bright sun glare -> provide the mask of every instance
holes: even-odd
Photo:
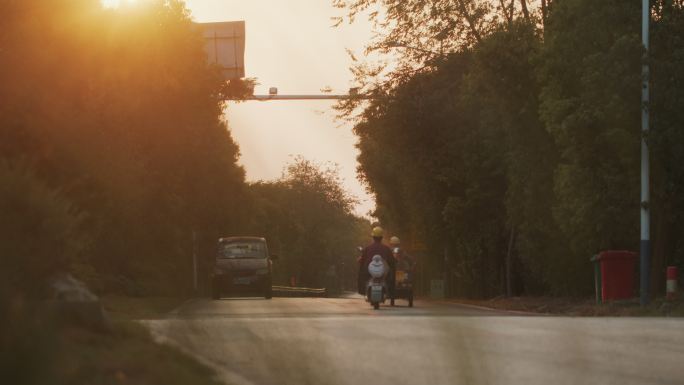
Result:
[[[138,0],[101,0],[102,4],[106,7],[114,8],[119,6],[120,4],[124,2],[133,3],[137,1]]]

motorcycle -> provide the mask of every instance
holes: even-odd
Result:
[[[384,303],[387,292],[387,287],[385,279],[388,270],[388,265],[380,255],[374,255],[368,267],[368,271],[371,277],[368,281],[366,289],[366,300],[372,305],[375,310],[379,309],[380,303]]]

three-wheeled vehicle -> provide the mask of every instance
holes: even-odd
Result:
[[[414,292],[413,291],[413,273],[414,267],[412,263],[400,263],[402,262],[399,258],[395,271],[394,291],[391,294],[390,303],[391,307],[395,305],[395,299],[404,299],[408,301],[409,307],[413,307]],[[396,259],[400,251],[397,247],[393,251]]]

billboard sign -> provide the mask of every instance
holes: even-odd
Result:
[[[244,55],[245,47],[245,21],[199,23],[205,42],[205,50],[207,54],[209,63],[215,63],[221,67],[223,75],[226,80],[241,78],[245,77]]]

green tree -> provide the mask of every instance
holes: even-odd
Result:
[[[249,186],[253,200],[251,231],[255,234],[265,236],[271,249],[280,256],[275,269],[275,280],[282,284],[289,283],[289,278],[294,276],[300,284],[321,287],[326,285],[326,272],[332,268],[337,272],[338,279],[342,274],[348,283],[351,274],[356,272],[353,262],[356,256],[355,246],[360,244],[360,231],[367,235],[369,224],[361,225],[365,221],[353,215],[353,207],[356,201],[342,186],[342,181],[335,167],[324,167],[298,156],[285,169],[282,178],[274,182],[259,182]]]
[[[542,103],[542,117],[558,146],[560,158],[554,178],[556,200],[554,215],[568,246],[568,252],[554,255],[553,263],[564,269],[552,278],[557,282],[564,282],[564,292],[577,286],[576,279],[591,274],[587,259],[599,250],[612,249],[636,249],[638,244],[639,183],[640,45],[638,4],[628,4],[618,1],[594,2],[578,0],[560,2],[555,5],[545,30]]]
[[[638,4],[617,1],[595,2],[580,0],[534,3],[520,2],[518,9],[505,2],[482,4],[477,38],[472,30],[470,41],[454,35],[468,26],[467,12],[430,13],[434,9],[446,9],[471,2],[418,0],[399,4],[392,1],[358,1],[345,3],[352,18],[373,5],[383,6],[385,11],[370,16],[383,19],[388,32],[369,44],[369,51],[390,52],[396,35],[428,50],[420,54],[397,51],[401,63],[384,83],[367,81],[362,84],[373,98],[359,115],[355,130],[360,139],[359,173],[378,200],[378,217],[393,228],[402,229],[430,245],[432,273],[455,272],[461,285],[456,292],[469,295],[492,295],[503,291],[502,282],[513,281],[515,291],[531,293],[580,294],[591,290],[589,256],[603,249],[638,249],[639,134],[641,51]],[[681,2],[658,1],[653,3],[652,100],[653,134],[648,138],[654,151],[653,206],[655,229],[655,261],[653,273],[659,275],[668,255],[680,255],[682,247],[672,234],[678,231],[681,215],[675,186],[680,186],[679,155],[680,96]],[[449,17],[458,27],[441,36],[437,33]],[[354,74],[365,80],[382,73],[357,69]],[[510,278],[504,280],[503,265],[513,270]],[[445,248],[451,266],[441,263]],[[340,106],[341,110],[357,106],[354,102]]]
[[[83,235],[84,215],[59,192],[49,187],[35,175],[25,163],[10,163],[0,160],[0,249],[0,290],[5,294],[9,292],[17,292],[34,298],[44,294],[45,284],[55,273],[74,270],[83,279],[92,279],[92,271],[87,268],[87,255],[89,240]]]
[[[651,293],[662,293],[664,276],[662,272],[667,265],[677,265],[684,269],[684,244],[679,236],[684,228],[684,190],[684,134],[681,128],[684,121],[684,111],[681,107],[684,101],[684,4],[680,1],[663,1],[653,1],[653,16],[651,32],[651,47],[649,59],[651,66],[651,101],[649,108],[651,115],[651,133],[648,140],[651,147],[652,181],[652,198],[650,207],[652,215],[651,235],[653,240],[652,286]]]
[[[237,164],[239,151],[222,116],[224,94],[245,91],[235,84],[225,85],[217,68],[207,64],[201,34],[193,24],[182,0],[155,0],[115,9],[103,9],[99,0],[31,0],[19,2],[2,2],[3,24],[0,40],[0,62],[4,63],[0,77],[0,157],[8,159],[26,158],[36,167],[36,174],[50,186],[58,188],[81,210],[88,214],[86,231],[93,241],[91,262],[105,278],[122,276],[137,282],[139,289],[158,292],[183,292],[191,288],[192,231],[200,234],[200,249],[206,255],[218,236],[239,228],[245,200],[244,170]]]

